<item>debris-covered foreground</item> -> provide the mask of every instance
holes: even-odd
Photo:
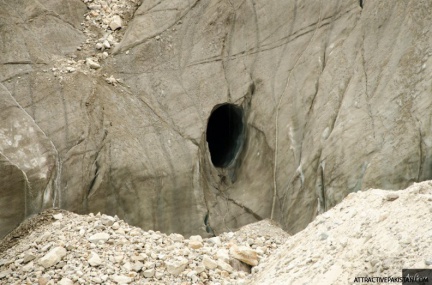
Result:
[[[397,277],[402,277],[402,268],[427,268],[432,269],[432,223],[432,181],[416,184],[402,191],[369,190],[350,194],[337,206],[316,218],[307,228],[290,238],[269,260],[265,265],[265,269],[254,276],[254,284],[318,284],[322,285],[349,284],[388,284],[388,281],[370,283],[362,282],[354,282],[356,277]]]
[[[34,218],[36,222],[26,221],[32,228],[26,236],[20,237],[22,229],[16,231],[2,243],[11,246],[0,255],[0,284],[7,284],[154,284],[243,284],[255,266],[261,262],[287,239],[288,235],[269,221],[264,221],[244,227],[239,231],[225,233],[217,237],[204,239],[199,236],[192,236],[188,239],[179,234],[167,235],[159,232],[147,231],[129,225],[116,217],[101,215],[79,215],[64,211],[51,211]],[[19,242],[13,245],[14,238],[20,238]]]
[[[117,218],[104,215],[79,215],[59,210],[50,210],[29,220],[0,243],[0,284],[227,284],[363,284],[354,282],[356,277],[400,277],[402,268],[432,268],[432,225],[430,217],[432,210],[432,182],[423,182],[401,191],[370,190],[351,194],[340,204],[317,218],[304,230],[291,237],[271,222],[267,220],[246,226],[235,232],[229,232],[209,239],[193,236],[186,238],[179,234],[168,235],[158,232],[146,231],[130,226]]]

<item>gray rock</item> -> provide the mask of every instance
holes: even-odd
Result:
[[[90,58],[87,58],[86,60],[86,64],[89,68],[94,69],[99,69],[101,67],[99,63]]]
[[[116,15],[112,18],[112,19],[109,25],[112,31],[116,30],[122,28],[122,20],[120,16]]]
[[[115,224],[116,222],[115,218],[107,215],[102,215],[101,219],[100,220],[103,225],[108,226],[113,226],[114,222]],[[118,229],[117,225],[116,228],[112,228],[114,229]],[[118,226],[118,223],[117,224]]]
[[[48,268],[52,266],[57,264],[67,253],[66,249],[62,247],[56,247],[50,250],[50,251],[39,260],[39,264],[45,268]]]
[[[35,255],[31,254],[25,254],[23,260],[24,263],[27,263],[35,259],[36,257]]]
[[[88,238],[89,241],[93,243],[105,242],[110,238],[110,234],[109,234],[105,232],[100,232],[102,233],[98,233],[94,234]]]

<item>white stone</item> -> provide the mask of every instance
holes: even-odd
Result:
[[[198,249],[203,247],[203,243],[199,241],[194,240],[190,240],[188,244],[189,247],[193,249]]]
[[[58,284],[61,285],[73,285],[74,283],[71,279],[67,278],[62,278],[59,282]]]
[[[128,272],[132,270],[132,266],[130,262],[127,262],[123,264],[122,268],[126,271]]]
[[[101,219],[100,220],[103,225],[107,226],[111,226],[116,222],[114,217],[113,217],[106,215],[102,215]]]
[[[219,249],[216,253],[216,255],[219,261],[220,260],[221,260],[225,262],[229,262],[229,251],[226,249]]]
[[[199,274],[204,271],[205,271],[206,267],[202,264],[200,264],[193,269],[195,270],[197,274]]]
[[[114,275],[112,278],[112,280],[118,284],[128,284],[132,282],[134,280],[131,278],[126,276],[120,275]]]
[[[118,230],[119,228],[120,227],[118,222],[114,222],[111,227],[112,227],[113,230]]]
[[[194,236],[190,236],[189,240],[192,241],[197,241],[202,242],[203,240],[201,236],[199,235],[192,235]]]
[[[65,256],[67,252],[65,248],[61,247],[56,247],[52,249],[49,252],[39,260],[39,264],[45,268],[47,268],[52,266],[56,264]]]
[[[210,243],[212,243],[216,245],[220,245],[221,243],[221,239],[218,237],[211,237],[213,238],[209,238],[207,241]]]
[[[94,252],[91,252],[88,260],[89,264],[94,267],[99,266],[102,264],[102,261],[98,254]]]
[[[155,271],[154,268],[150,268],[152,269],[148,269],[143,272],[144,277],[149,278],[153,277],[155,275]]]
[[[184,240],[184,239],[183,235],[174,233],[173,233],[168,236],[172,239],[171,240],[175,241],[179,241],[180,242]]]
[[[120,16],[116,15],[114,16],[113,16],[109,25],[109,26],[113,31],[118,29],[122,28],[122,20]]]
[[[98,50],[102,50],[104,47],[105,46],[101,43],[97,43],[95,46],[96,49]]]
[[[62,220],[63,218],[63,214],[61,213],[57,213],[59,214],[54,214],[53,217],[55,220]]]
[[[168,272],[173,275],[178,275],[185,270],[186,267],[188,263],[188,261],[186,258],[182,257],[178,257],[178,258],[165,261],[165,264]]]
[[[101,233],[97,233],[91,236],[90,236],[88,240],[93,243],[106,242],[110,237],[110,235],[108,233],[102,232]]]
[[[132,266],[132,271],[138,272],[143,268],[144,264],[141,262],[135,262]]]
[[[110,43],[106,40],[104,40],[103,45],[104,47],[108,49],[112,47],[111,46]]]
[[[209,269],[215,269],[217,266],[217,262],[212,259],[212,258],[207,255],[204,255],[203,258],[202,262],[205,267]]]
[[[86,60],[86,64],[89,68],[94,69],[99,69],[101,67],[99,63],[96,62],[90,58],[87,58]]]

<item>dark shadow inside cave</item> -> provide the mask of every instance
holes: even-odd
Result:
[[[215,167],[226,167],[233,161],[241,147],[243,140],[244,140],[243,133],[244,128],[243,123],[243,109],[233,104],[224,104],[215,109],[210,116],[207,127],[206,135],[212,162]]]

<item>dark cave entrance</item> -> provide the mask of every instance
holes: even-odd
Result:
[[[243,112],[242,108],[232,104],[224,104],[214,109],[208,121],[206,135],[212,162],[215,167],[226,167],[233,161],[240,149],[244,138]]]

